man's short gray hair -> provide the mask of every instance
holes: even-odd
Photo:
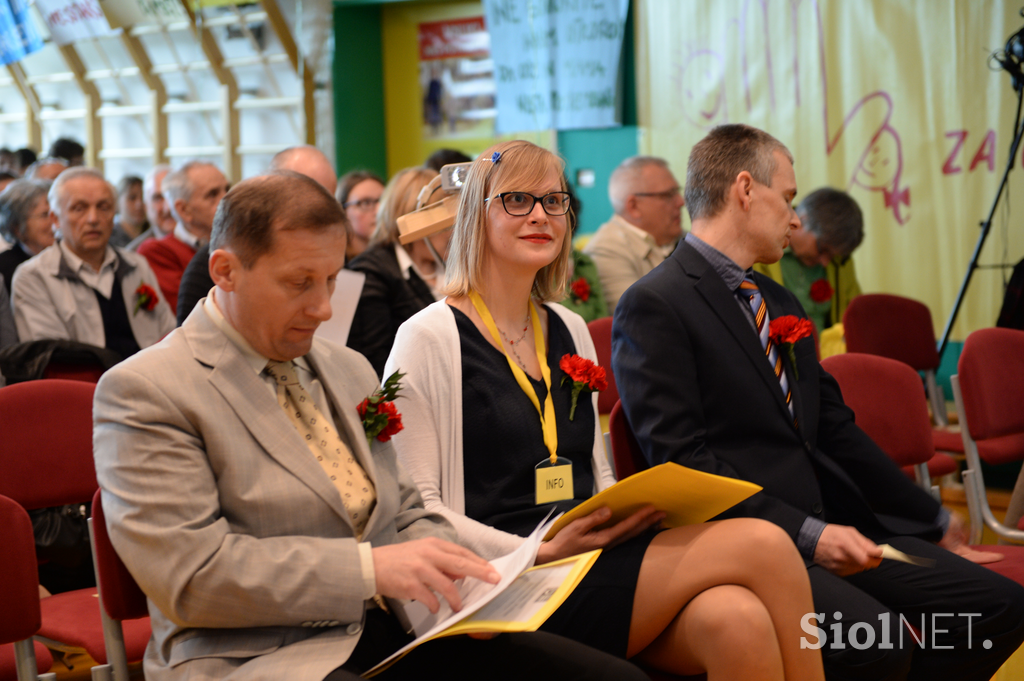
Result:
[[[610,176],[608,189],[609,197],[615,213],[621,215],[624,211],[626,203],[630,195],[645,190],[641,185],[644,170],[650,166],[654,166],[668,169],[668,162],[662,158],[650,156],[637,155],[627,158],[618,165]]]
[[[175,207],[175,202],[180,199],[186,202],[190,201],[194,188],[189,175],[192,169],[203,167],[210,167],[217,168],[214,164],[199,160],[193,160],[186,163],[179,168],[170,172],[164,177],[161,188],[161,192],[164,196],[171,211],[177,221],[182,221]]]
[[[741,172],[747,171],[756,182],[769,187],[777,168],[774,152],[779,150],[792,164],[793,160],[791,152],[778,140],[763,130],[742,124],[724,124],[714,128],[692,148],[688,161],[685,192],[685,204],[692,221],[715,217],[726,207],[728,190]]]
[[[48,181],[29,179],[19,179],[10,183],[0,195],[0,234],[10,243],[16,243],[21,240],[24,228],[31,213],[40,197],[46,197],[50,185]]]
[[[861,243],[864,236],[862,211],[856,201],[848,193],[835,189],[826,187],[817,190],[806,196],[797,208],[798,215],[805,230],[816,237],[819,247],[825,247],[832,251],[836,258],[842,260],[851,254]]]
[[[173,170],[171,166],[167,164],[158,164],[151,169],[144,177],[143,184],[144,195],[151,193],[156,181],[156,176],[162,173],[168,173]]]
[[[60,165],[67,168],[69,165],[66,159],[55,157],[45,157],[36,160],[25,170],[24,177],[28,179],[40,179],[35,177],[40,168],[46,165]]]
[[[61,217],[61,204],[64,192],[64,186],[71,180],[84,177],[93,177],[102,181],[107,187],[112,197],[116,200],[117,193],[115,187],[105,178],[101,172],[93,168],[80,166],[69,168],[60,174],[53,182],[49,189],[48,198],[51,212]]]

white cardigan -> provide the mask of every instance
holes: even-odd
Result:
[[[407,375],[402,380],[403,388],[397,405],[406,428],[392,439],[400,461],[418,485],[427,509],[441,514],[457,528],[461,544],[489,560],[509,553],[521,544],[523,538],[496,529],[465,516],[465,496],[464,492],[461,345],[454,313],[443,299],[429,306],[406,321],[399,329],[384,372],[385,378],[398,369]],[[596,362],[596,352],[586,324],[579,315],[558,304],[550,304],[548,308],[558,314],[569,330],[578,354]],[[597,392],[592,395],[595,426],[592,463],[596,492],[614,484],[615,479],[606,457],[597,410]]]

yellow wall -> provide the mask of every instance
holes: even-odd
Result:
[[[1022,26],[1019,0],[858,0],[854,2],[835,0],[717,0],[713,3],[670,0],[635,0],[637,28],[638,112],[641,128],[640,151],[666,157],[675,168],[684,168],[690,148],[715,124],[740,121],[768,130],[793,150],[798,184],[803,195],[825,184],[849,190],[865,213],[866,240],[854,257],[864,292],[890,292],[919,299],[930,306],[938,335],[946,322],[979,234],[978,223],[987,216],[1007,159],[1016,101],[1007,73],[989,70],[986,57]],[[1019,261],[1024,255],[1024,222],[1021,218],[1024,184],[1019,159],[1001,208],[980,262]],[[1003,296],[1001,271],[980,269],[975,275],[952,337],[961,340],[969,331],[994,324]],[[983,160],[969,168],[990,130],[994,136],[994,170]],[[962,170],[948,175],[942,170],[962,133],[967,131],[962,147],[949,164]],[[894,209],[895,196],[910,199]]]
[[[422,91],[419,81],[418,23],[482,16],[484,12],[481,2],[436,2],[432,3],[397,3],[385,5],[382,9],[383,51],[388,171],[390,176],[402,168],[419,165],[436,149],[448,147],[455,148],[473,156],[500,140],[518,138],[531,140],[539,145],[555,149],[555,136],[553,131],[497,136],[489,132],[438,139],[423,139]]]

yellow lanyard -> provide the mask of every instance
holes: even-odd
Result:
[[[544,351],[545,343],[536,307],[531,301],[529,305],[531,320],[534,328],[535,350],[547,391],[543,412],[538,397],[526,374],[520,366],[512,360],[505,348],[494,320],[485,303],[477,292],[471,291],[469,296],[496,343],[501,349],[520,387],[529,398],[537,410],[542,428],[544,442],[549,451],[551,464],[555,465],[557,461],[557,430],[551,388],[551,374]]]

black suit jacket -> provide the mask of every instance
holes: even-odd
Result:
[[[392,245],[378,245],[370,247],[347,265],[348,269],[364,273],[366,277],[346,345],[367,357],[379,376],[383,378],[383,371],[394,342],[398,327],[413,315],[435,301],[429,286],[413,272],[408,280],[403,277]]]
[[[683,241],[669,259],[626,291],[616,308],[613,330],[613,368],[626,416],[649,463],[673,461],[692,468],[751,481],[765,489],[722,515],[766,518],[782,527],[795,539],[807,516],[857,527],[865,535],[876,539],[896,533],[939,539],[938,502],[912,483],[854,422],[853,413],[844,403],[837,383],[818,364],[813,337],[795,343],[796,371],[785,351],[781,353],[792,388],[795,420],[789,413],[784,397],[751,322],[719,275],[693,247]],[[796,297],[768,278],[754,274],[773,320],[785,315],[806,316]]]

